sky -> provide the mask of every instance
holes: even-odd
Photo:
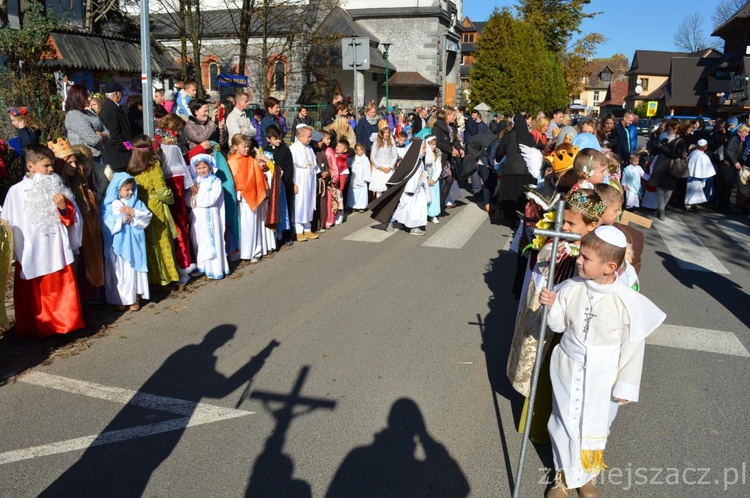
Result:
[[[595,18],[584,20],[581,26],[582,33],[599,32],[609,39],[599,47],[596,57],[609,57],[617,53],[624,54],[631,62],[635,50],[649,50],[680,51],[673,45],[673,38],[678,26],[684,15],[700,11],[702,16],[707,38],[712,27],[711,16],[718,0],[685,0],[675,1],[653,0],[629,0],[625,1],[603,0],[592,0],[585,12],[601,12]],[[502,9],[507,6],[514,7],[518,2],[511,0],[463,0],[463,16],[478,21],[486,21],[494,8]],[[679,9],[674,8],[679,4]]]

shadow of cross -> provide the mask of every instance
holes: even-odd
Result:
[[[264,449],[256,461],[247,487],[246,496],[310,496],[309,485],[302,481],[293,479],[294,464],[292,458],[282,452],[287,432],[294,418],[305,415],[317,409],[334,409],[337,402],[325,399],[305,397],[301,396],[302,389],[310,370],[310,366],[303,366],[292,389],[288,394],[275,393],[264,391],[253,391],[249,398],[259,400],[275,419],[276,425],[273,431],[266,441]],[[270,405],[280,405],[275,410],[270,408]],[[295,412],[296,407],[303,408]]]

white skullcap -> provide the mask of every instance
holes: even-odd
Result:
[[[622,248],[627,248],[627,241],[623,232],[614,226],[604,225],[596,228],[595,233],[600,239],[609,244]]]
[[[708,145],[708,144],[707,140],[703,139],[701,139],[697,141],[697,146],[702,147],[704,147]]]
[[[306,128],[311,126],[304,123],[301,123],[297,125],[295,129]]]
[[[433,135],[432,135],[425,138],[424,139],[425,142],[430,142],[428,141],[436,140],[436,137]]]

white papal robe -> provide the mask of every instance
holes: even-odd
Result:
[[[564,470],[567,487],[578,488],[595,477],[601,469],[585,470],[582,461],[585,452],[604,451],[611,423],[614,419],[619,405],[612,398],[638,401],[646,337],[662,323],[667,316],[649,300],[628,287],[620,279],[609,285],[598,284],[575,276],[556,287],[557,297],[548,314],[548,325],[554,332],[564,332],[560,344],[554,348],[551,358],[550,373],[553,389],[553,412],[548,424],[556,470]]]
[[[706,203],[707,199],[704,192],[705,180],[712,177],[716,174],[715,170],[708,155],[703,151],[696,149],[689,155],[688,160],[689,177],[687,180],[686,193],[684,202],[685,206],[689,206]]]
[[[320,171],[312,148],[304,145],[296,140],[289,148],[292,153],[294,165],[293,181],[298,190],[294,197],[294,222],[301,224],[308,224],[312,221],[315,208],[316,182],[316,176]]]

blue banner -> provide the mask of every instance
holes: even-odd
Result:
[[[217,80],[218,86],[243,87],[248,87],[248,77],[241,75],[219,74]]]

